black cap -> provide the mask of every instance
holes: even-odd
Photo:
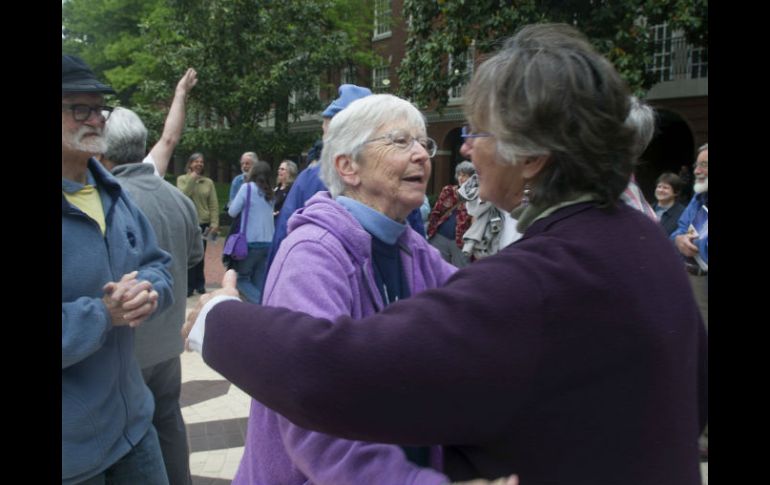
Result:
[[[62,55],[62,93],[98,93],[117,94],[110,86],[104,84],[97,80],[95,75],[85,62],[77,56],[69,55]]]

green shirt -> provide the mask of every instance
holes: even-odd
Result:
[[[188,174],[177,177],[177,187],[186,195],[191,198],[195,206],[200,223],[209,223],[213,226],[219,226],[219,211],[217,195],[213,181],[210,178],[203,176],[194,181]]]

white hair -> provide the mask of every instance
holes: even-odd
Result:
[[[360,163],[365,161],[358,159],[364,144],[376,131],[389,124],[404,121],[409,129],[415,129],[421,134],[425,134],[425,117],[411,102],[390,94],[375,94],[353,101],[350,105],[332,118],[323,141],[324,146],[321,157],[320,176],[334,198],[344,193],[346,186],[336,170],[335,159],[341,155],[348,155],[355,161]]]
[[[634,159],[639,158],[650,143],[654,135],[656,122],[654,109],[647,104],[642,102],[635,96],[630,96],[630,101],[631,105],[629,114],[625,122],[630,127],[634,128],[636,132],[636,143],[634,147]]]
[[[104,156],[116,165],[141,162],[145,155],[147,134],[147,129],[137,114],[126,108],[116,107],[107,121],[105,128],[105,139],[107,147]]]

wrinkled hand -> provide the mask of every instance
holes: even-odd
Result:
[[[472,480],[473,481],[455,482],[451,483],[450,485],[518,485],[519,483],[517,475],[512,475],[506,478],[501,478],[491,481],[482,479]]]
[[[131,327],[136,327],[149,317],[157,308],[158,293],[153,288],[151,282],[144,280],[140,281],[136,279],[138,272],[134,271],[124,275],[119,282],[110,282],[104,285],[103,289],[104,293],[102,300],[109,312],[113,326],[129,325]]]
[[[202,295],[194,309],[190,311],[182,328],[181,332],[182,336],[185,341],[185,346],[186,350],[190,351],[189,345],[187,340],[190,332],[201,310],[206,303],[216,296],[220,295],[233,296],[238,297],[239,293],[236,287],[237,279],[237,272],[231,269],[225,272],[222,281],[222,288]]]
[[[182,77],[178,83],[176,89],[176,94],[181,95],[187,95],[192,88],[197,84],[197,72],[192,68],[188,68],[186,72]]]
[[[685,234],[679,235],[675,237],[675,244],[680,253],[687,257],[693,257],[699,252],[698,247],[694,245],[692,241],[697,237],[695,234],[689,234]]]

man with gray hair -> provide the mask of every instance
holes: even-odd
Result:
[[[685,266],[701,316],[708,331],[708,142],[698,148],[698,153],[693,173],[695,178],[693,189],[695,193],[689,204],[680,217],[677,229],[669,236],[685,259]],[[699,439],[699,448],[701,459],[708,460],[708,425]]]
[[[693,186],[695,194],[687,207],[680,217],[677,229],[669,236],[685,259],[685,269],[688,273],[690,280],[704,323],[708,329],[708,143],[699,147],[694,170],[695,181]]]
[[[245,177],[253,165],[254,164],[259,161],[258,155],[254,152],[244,152],[240,159],[240,165],[242,173],[236,176],[231,183],[228,202],[228,206],[233,200],[244,182]]]
[[[102,164],[108,168],[148,218],[157,235],[159,246],[172,255],[171,273],[174,279],[174,304],[168,309],[153,316],[135,335],[135,349],[144,380],[154,396],[155,404],[153,423],[158,433],[167,474],[171,485],[191,483],[187,437],[179,403],[181,388],[181,354],[184,344],[178,333],[185,319],[187,284],[187,270],[203,259],[203,244],[196,210],[191,200],[177,188],[154,174],[154,166],[142,162],[146,147],[147,130],[139,117],[131,110],[116,107],[107,124],[105,132],[107,148],[101,159]]]

